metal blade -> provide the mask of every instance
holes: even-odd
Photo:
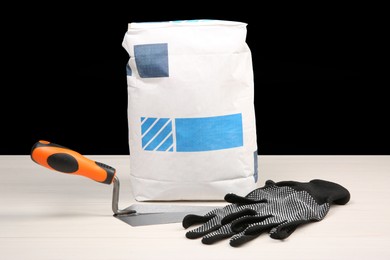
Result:
[[[168,204],[133,204],[125,209],[126,211],[129,210],[133,210],[140,214],[148,214],[161,213],[168,212],[166,213],[177,212],[185,212],[190,213],[190,212],[211,210],[220,207],[218,206],[204,206],[190,205]]]
[[[137,203],[139,204],[134,204],[124,209],[124,211],[134,211],[137,213],[125,214],[117,214],[113,216],[132,226],[140,226],[161,224],[176,223],[182,222],[184,217],[189,214],[203,215],[214,209],[221,207],[222,206],[207,206],[193,205],[167,204],[143,204]]]
[[[176,223],[180,223],[186,215],[191,214],[203,215],[210,211],[210,209],[206,209],[208,210],[189,212],[170,212],[156,213],[144,214],[140,214],[134,213],[136,214],[120,215],[115,215],[113,216],[132,226],[139,226],[152,225],[163,224]]]

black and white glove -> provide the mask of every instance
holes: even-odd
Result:
[[[331,204],[345,205],[350,199],[350,194],[348,190],[339,184],[323,180],[316,179],[309,182],[284,181],[275,183],[271,180],[266,181],[265,186],[254,190],[244,197],[233,194],[227,194],[224,199],[231,204],[221,208],[215,209],[202,216],[190,214],[184,217],[182,224],[185,229],[196,224],[202,225],[186,233],[186,237],[192,239],[203,237],[201,242],[208,245],[226,238],[230,238],[230,245],[236,247],[257,237],[265,232],[269,232],[271,238],[278,239],[283,239],[289,237],[296,229],[299,226],[306,223],[322,220],[328,212]]]

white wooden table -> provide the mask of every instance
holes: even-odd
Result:
[[[34,163],[29,156],[0,156],[0,259],[10,260],[15,259],[104,259],[108,260],[119,259],[225,259],[311,259],[390,259],[390,156],[259,156],[259,188],[268,178],[277,181],[287,180],[306,181],[317,178],[336,182],[347,188],[351,194],[351,201],[345,206],[333,205],[324,220],[298,228],[289,238],[283,241],[271,239],[266,233],[238,248],[230,247],[227,239],[212,245],[203,245],[199,239],[193,240],[185,238],[185,232],[180,223],[133,227],[113,217],[111,208],[112,196],[112,186],[98,183],[81,176],[72,176],[52,171]],[[129,156],[85,156],[91,159],[116,167],[121,184],[119,208],[124,208],[136,202],[131,195],[129,179]]]

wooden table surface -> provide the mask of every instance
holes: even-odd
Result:
[[[231,247],[226,239],[210,246],[202,244],[199,239],[193,240],[185,238],[186,231],[179,223],[133,227],[113,217],[111,208],[112,196],[112,185],[104,185],[81,176],[72,176],[52,171],[33,162],[29,156],[0,156],[0,259],[94,259],[133,259],[194,259],[198,260],[207,259],[311,259],[390,259],[390,156],[259,156],[259,188],[268,178],[278,182],[284,180],[307,181],[314,179],[323,179],[336,182],[347,188],[351,194],[351,201],[344,206],[332,205],[329,212],[323,220],[300,227],[288,238],[282,241],[273,239],[264,234],[238,248]],[[121,184],[119,208],[124,208],[136,202],[131,193],[129,175],[129,156],[85,156],[112,166],[117,169],[117,174]],[[218,206],[225,205],[223,201],[199,203]]]

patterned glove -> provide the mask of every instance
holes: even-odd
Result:
[[[237,247],[257,237],[264,232],[269,232],[271,238],[278,239],[283,239],[289,237],[296,229],[299,226],[306,223],[322,220],[328,212],[331,204],[345,205],[350,199],[350,195],[349,191],[339,184],[323,180],[316,179],[306,183],[293,181],[284,181],[275,183],[271,180],[266,181],[265,186],[254,190],[244,197],[233,194],[226,194],[225,201],[231,203],[224,207],[212,210],[203,216],[190,214],[184,217],[182,222],[184,229],[196,224],[201,224],[200,226],[186,233],[186,237],[192,239],[203,237],[201,242],[208,245],[226,238],[230,238],[230,246]]]

